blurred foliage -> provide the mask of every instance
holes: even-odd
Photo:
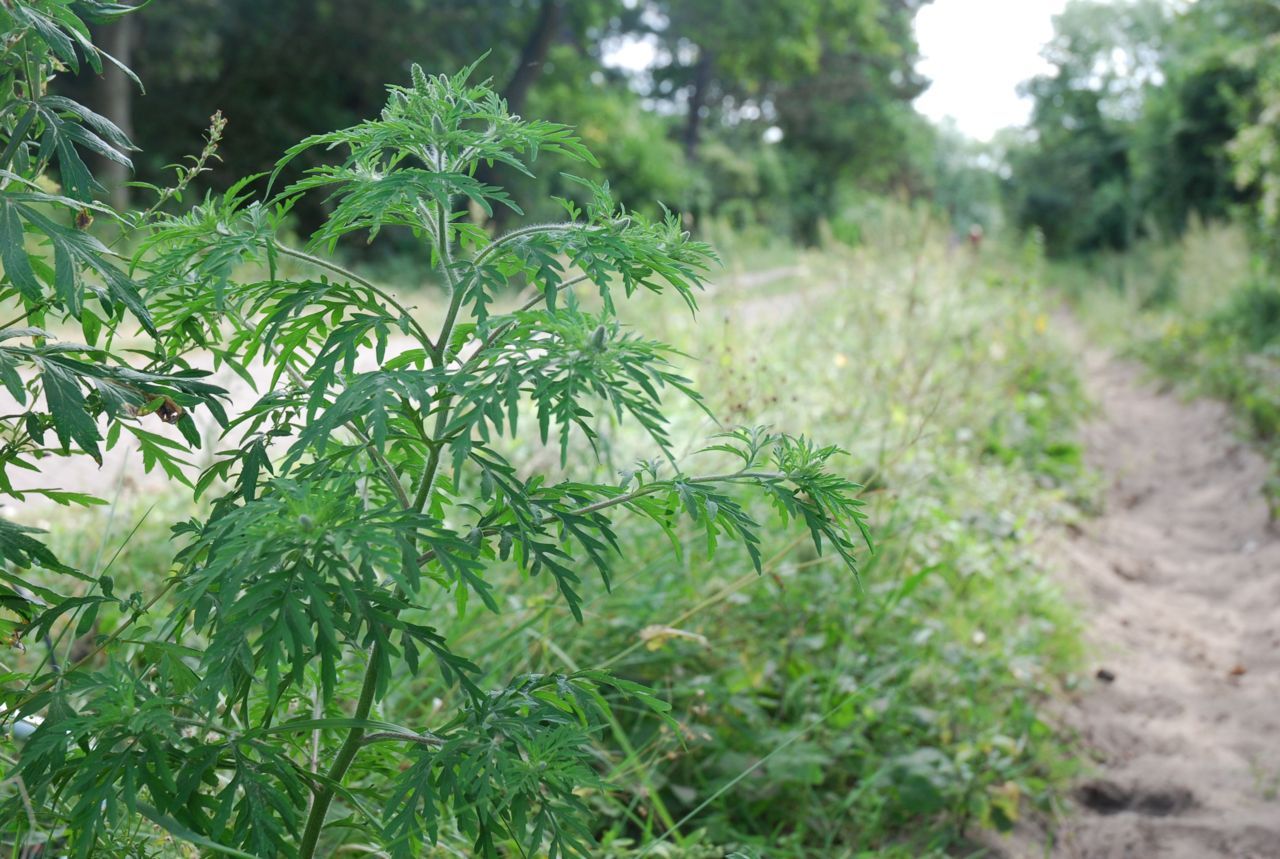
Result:
[[[454,68],[487,54],[479,73],[491,76],[516,113],[546,113],[576,127],[600,155],[604,175],[618,177],[618,190],[645,212],[660,198],[696,224],[712,218],[761,223],[812,243],[821,236],[820,224],[834,215],[844,188],[929,193],[937,146],[933,131],[910,104],[927,84],[914,69],[918,58],[912,24],[924,0],[796,0],[739,4],[726,16],[723,4],[697,0],[493,0],[388,0],[367,5],[320,0],[168,0],[147,5],[135,17],[130,39],[133,64],[148,88],[130,100],[128,123],[144,149],[136,160],[140,177],[152,182],[167,164],[198,148],[210,114],[220,109],[229,122],[222,163],[208,176],[215,191],[242,176],[270,169],[276,153],[305,135],[349,124],[381,107],[385,81],[402,78],[413,60],[437,68]],[[517,203],[536,216],[547,191],[563,192],[553,170],[529,184],[500,166],[483,169],[481,178],[511,187]],[[613,65],[613,51],[639,45],[652,49],[652,67],[628,70]],[[93,75],[84,75],[67,90],[92,102],[99,98]],[[304,227],[313,227],[324,214],[307,202],[297,210]],[[323,162],[324,153],[312,153],[291,167],[291,173]]]
[[[1049,250],[1055,254],[1129,248],[1142,238],[1178,237],[1193,219],[1222,219],[1243,211],[1256,221],[1259,246],[1273,246],[1280,194],[1280,159],[1277,155],[1276,39],[1280,37],[1280,7],[1269,0],[1209,0],[1178,6],[1158,0],[1074,0],[1055,21],[1056,36],[1044,53],[1054,70],[1027,83],[1026,91],[1036,101],[1029,132],[1010,149],[1008,191],[1012,213],[1020,225],[1041,230]]]

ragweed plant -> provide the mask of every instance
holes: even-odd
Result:
[[[428,76],[415,66],[410,87],[393,87],[380,118],[302,141],[283,157],[263,201],[251,198],[248,181],[152,228],[136,261],[163,352],[173,355],[205,354],[266,390],[230,423],[230,446],[196,483],[211,512],[174,529],[182,545],[166,588],[170,611],[120,639],[105,668],[54,677],[21,702],[21,711],[45,717],[13,769],[36,807],[53,819],[77,856],[123,841],[146,819],[180,839],[229,855],[313,857],[351,843],[399,857],[418,856],[439,840],[467,839],[477,855],[588,855],[594,826],[582,789],[600,786],[592,736],[608,717],[607,694],[621,694],[662,714],[667,706],[640,687],[601,671],[515,677],[497,687],[481,682],[478,665],[437,631],[444,612],[504,609],[494,571],[511,566],[554,589],[568,611],[582,618],[581,571],[594,570],[606,583],[619,565],[616,517],[639,517],[677,541],[684,528],[742,545],[759,570],[758,530],[742,493],[763,493],[784,521],[802,522],[819,551],[832,550],[852,567],[865,524],[851,483],[828,470],[837,449],[765,430],[728,430],[693,458],[715,468],[703,474],[677,456],[663,405],[664,392],[698,399],[669,348],[618,323],[615,303],[642,293],[674,294],[690,309],[714,255],[671,215],[654,221],[625,211],[604,187],[583,181],[582,201],[562,200],[566,219],[491,236],[469,216],[469,208],[519,210],[502,189],[476,180],[479,167],[496,163],[528,173],[540,152],[594,163],[567,126],[510,115],[500,97],[469,75]],[[395,295],[333,261],[338,241],[395,226],[413,233],[449,300],[439,319],[425,321]],[[655,455],[610,482],[562,479],[520,468],[509,459],[515,441],[552,446],[569,476],[581,458],[595,462],[602,419],[639,426]],[[393,677],[437,671],[457,693],[429,724],[410,723],[386,701]],[[326,193],[329,215],[303,250],[281,242],[282,223],[302,194]],[[275,190],[280,168],[318,149],[330,162]],[[523,282],[533,295],[514,311],[496,313],[497,300]],[[315,277],[286,280],[278,268],[283,257],[304,265]]]

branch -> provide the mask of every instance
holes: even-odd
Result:
[[[723,482],[735,482],[741,480],[785,480],[789,475],[778,472],[744,472],[726,474],[712,475],[681,480],[657,481],[645,485],[629,493],[602,500],[571,511],[569,515],[584,515],[614,506],[627,503],[661,490],[674,488],[677,483],[699,484]]]
[[[568,232],[576,228],[586,230],[597,230],[603,227],[571,221],[567,222],[533,225],[514,230],[506,233],[485,246],[473,259],[473,263],[478,266],[493,253],[503,245],[522,237],[535,234],[557,232]]]
[[[338,787],[362,745],[363,728],[353,727],[349,731],[326,777],[324,787],[315,795],[300,843],[298,854],[301,859],[313,859],[327,812]],[[379,680],[381,656],[379,644],[375,643],[370,651],[369,658],[354,716],[355,720],[364,720],[371,710]]]
[[[581,516],[630,502],[665,489],[674,488],[677,483],[703,484],[710,483],[727,483],[745,480],[759,481],[784,480],[789,478],[788,474],[780,472],[754,472],[743,471],[726,474],[710,475],[679,480],[657,481],[645,485],[631,492],[605,499],[568,511],[569,516]],[[431,550],[419,556],[417,562],[419,566],[425,565],[436,557],[435,551]],[[499,530],[495,528],[481,530],[483,535],[490,536]]]
[[[329,270],[365,288],[389,304],[407,320],[424,345],[431,350],[435,350],[435,345],[425,331],[409,311],[392,296],[369,280],[334,262],[278,243],[272,243],[276,250],[283,255],[297,259],[317,267]]]
[[[362,745],[367,745],[378,742],[406,742],[436,748],[444,745],[445,740],[433,734],[428,733],[414,734],[395,731],[384,731],[371,733],[364,735],[361,741]]]

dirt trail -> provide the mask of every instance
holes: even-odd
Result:
[[[1231,417],[1220,403],[1188,402],[1146,383],[1137,367],[1094,351],[1086,355],[1086,380],[1099,411],[1084,432],[1088,461],[1108,482],[1104,512],[1061,540],[1058,566],[1066,587],[1080,601],[1096,678],[1069,703],[1065,720],[1080,733],[1095,759],[1075,793],[1077,806],[1052,855],[1096,859],[1187,859],[1280,857],[1280,559],[1280,530],[1272,525],[1263,492],[1267,463],[1238,439]]]

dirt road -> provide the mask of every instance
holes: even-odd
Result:
[[[1057,565],[1065,587],[1082,605],[1094,678],[1069,704],[1065,721],[1080,733],[1094,757],[1075,794],[1078,805],[1051,855],[1095,859],[1187,859],[1280,857],[1280,553],[1280,529],[1271,523],[1263,488],[1268,472],[1265,461],[1240,441],[1228,411],[1216,402],[1188,402],[1146,383],[1138,368],[1098,352],[1086,355],[1086,377],[1099,411],[1083,432],[1089,461],[1107,483],[1104,512],[1062,540]]]

